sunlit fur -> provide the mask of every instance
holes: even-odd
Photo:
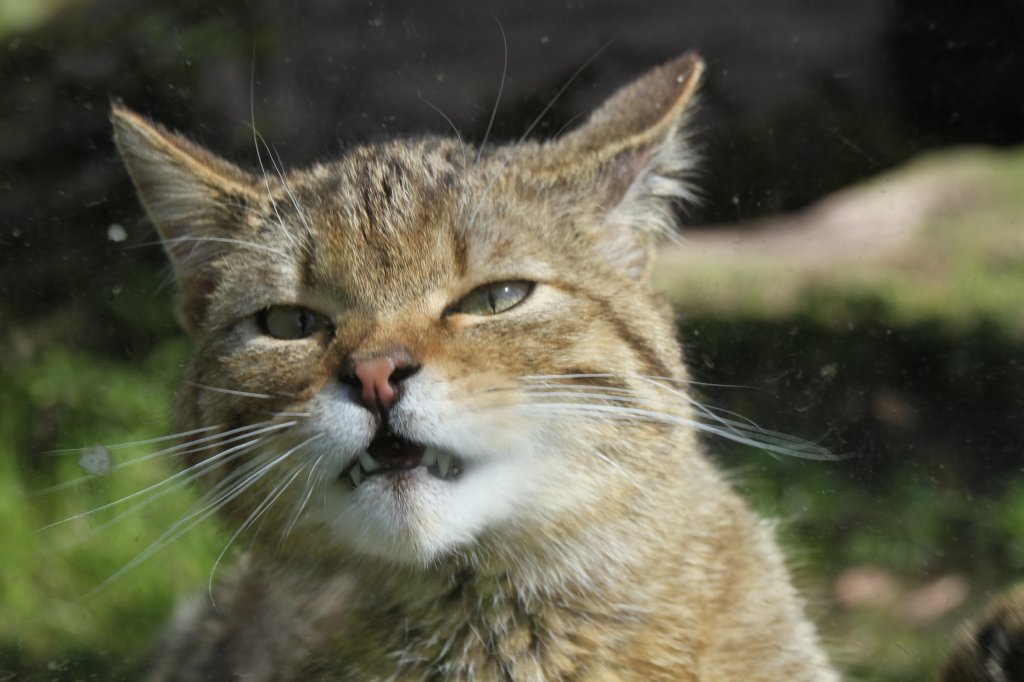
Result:
[[[172,260],[179,289],[179,317],[196,346],[178,397],[180,431],[216,426],[215,435],[258,424],[272,428],[237,445],[185,453],[208,491],[195,516],[220,510],[234,520],[238,536],[256,527],[254,550],[216,594],[216,607],[201,608],[178,624],[153,667],[152,679],[505,680],[583,679],[834,680],[785,571],[769,524],[752,515],[701,452],[700,429],[798,452],[802,447],[717,414],[692,400],[670,310],[646,282],[654,242],[675,229],[675,204],[691,198],[685,120],[703,66],[692,54],[651,71],[608,101],[587,123],[559,140],[476,150],[436,137],[355,147],[336,162],[283,175],[263,148],[260,175],[251,175],[122,107],[113,112],[118,146]],[[456,480],[440,480],[422,468],[351,485],[342,473],[368,445],[378,424],[341,378],[346,363],[400,350],[421,365],[390,414],[391,428],[405,438],[454,455],[464,469]],[[293,341],[262,334],[256,315],[270,305],[302,305],[330,319],[334,330]],[[478,316],[454,312],[454,304],[480,284],[516,280],[536,283],[532,295],[500,315]]]

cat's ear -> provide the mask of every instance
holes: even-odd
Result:
[[[690,52],[657,67],[617,92],[592,114],[584,124],[554,144],[556,155],[579,187],[597,189],[599,245],[608,259],[634,276],[645,277],[649,273],[654,246],[659,238],[672,234],[676,227],[676,214],[679,205],[697,201],[687,177],[693,172],[695,156],[687,138],[687,122],[704,68],[703,61],[697,54]]]
[[[179,308],[182,324],[189,333],[194,332],[205,314],[207,300],[216,284],[216,277],[207,266],[223,252],[226,241],[241,223],[241,211],[258,201],[258,188],[252,176],[179,135],[116,103],[111,114],[116,144],[132,178],[142,202],[156,227],[173,266],[180,294]]]

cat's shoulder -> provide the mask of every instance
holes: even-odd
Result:
[[[970,626],[964,627],[957,642],[954,646],[940,677],[941,682],[1012,682],[1024,680],[1024,583],[993,599],[979,620]]]

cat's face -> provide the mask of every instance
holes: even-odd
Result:
[[[543,543],[627,506],[664,467],[642,443],[664,436],[664,424],[622,417],[626,410],[666,410],[666,391],[650,377],[683,378],[669,317],[644,282],[652,237],[671,226],[671,202],[686,194],[678,175],[687,169],[678,128],[701,71],[699,61],[688,55],[655,70],[606,104],[586,126],[556,143],[507,147],[481,155],[452,141],[434,139],[359,147],[335,163],[288,175],[250,175],[123,109],[114,111],[119,145],[175,265],[182,322],[197,344],[179,399],[180,427],[224,436],[209,449],[191,453],[191,464],[209,480],[210,499],[231,509],[241,523],[268,522],[280,536],[301,535],[305,552],[358,553],[413,564],[517,534]]]

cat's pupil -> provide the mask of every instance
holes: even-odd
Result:
[[[277,339],[292,340],[306,338],[327,325],[326,320],[322,321],[315,313],[303,307],[282,305],[278,306],[271,306],[260,312],[257,319],[258,325],[263,333]]]

